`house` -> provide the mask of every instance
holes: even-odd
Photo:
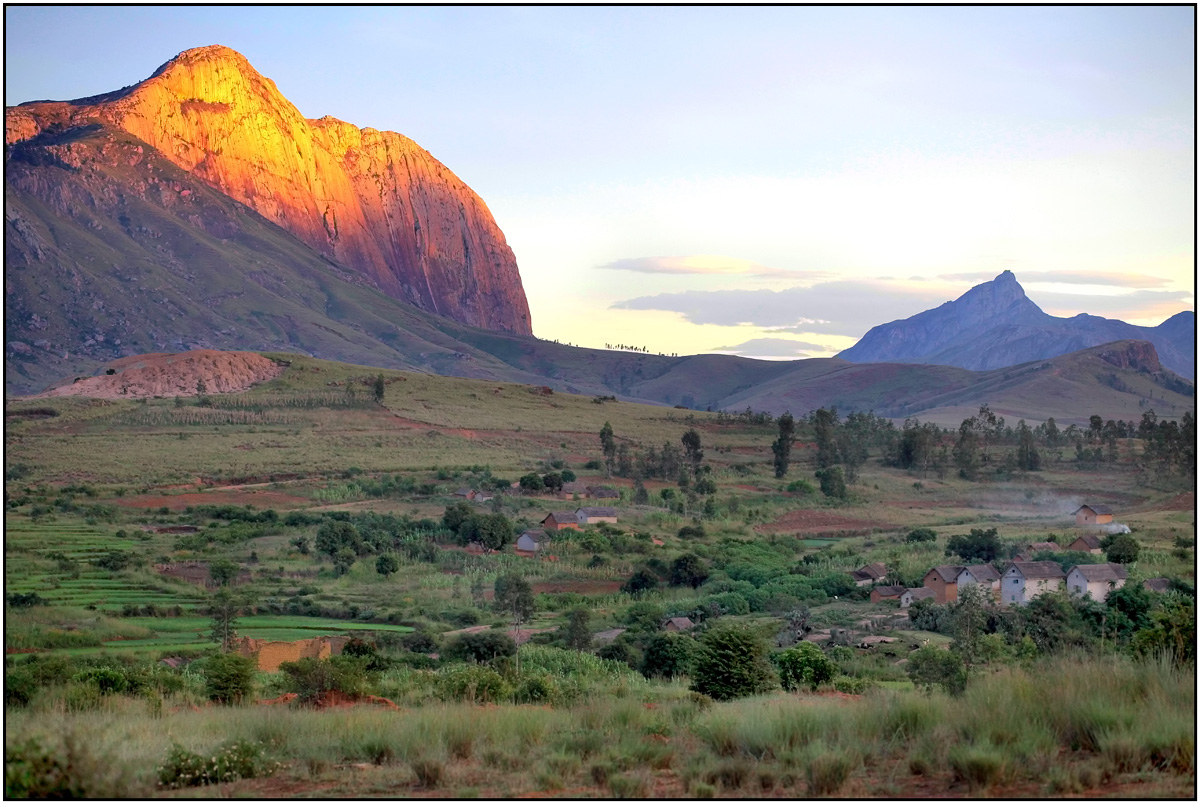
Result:
[[[1099,505],[1090,505],[1084,504],[1074,512],[1076,522],[1076,526],[1084,527],[1097,526],[1111,523],[1113,520],[1113,512],[1107,506]]]
[[[690,630],[695,627],[695,623],[688,617],[673,617],[666,620],[662,628],[667,631],[677,632]]]
[[[589,496],[594,499],[620,499],[620,493],[615,489],[608,487],[593,486],[588,488]]]
[[[605,522],[614,524],[618,521],[616,509],[611,507],[583,507],[576,510],[576,514],[577,522],[584,525]]]
[[[904,586],[892,586],[882,585],[873,587],[870,596],[871,602],[876,603],[886,600],[890,600],[899,601],[901,597],[906,590]]]
[[[1162,593],[1169,591],[1171,584],[1170,580],[1166,578],[1154,578],[1143,581],[1143,587],[1148,591]]]
[[[1051,561],[1034,561],[1024,562],[1014,561],[1009,564],[1002,577],[1001,592],[1001,603],[1007,605],[1013,604],[1026,605],[1037,595],[1060,588],[1065,578],[1065,574],[1058,563]]]
[[[1000,573],[990,564],[965,566],[956,578],[956,588],[960,590],[967,585],[978,584],[985,586],[989,591],[990,596],[994,599],[999,599],[1001,583]]]
[[[584,484],[580,482],[568,482],[563,484],[561,491],[561,495],[565,498],[573,498],[577,496],[580,498],[589,498],[589,488]]]
[[[1041,552],[1059,552],[1062,548],[1057,543],[1045,541],[1030,544],[1028,550],[1029,554],[1035,554]]]
[[[236,639],[234,648],[238,654],[255,659],[258,669],[264,672],[277,672],[282,662],[294,662],[304,658],[324,659],[334,655],[340,655],[345,644],[350,640],[350,636],[323,636],[303,640],[288,642],[243,637]]]
[[[1123,587],[1127,578],[1127,572],[1124,566],[1114,563],[1076,565],[1067,574],[1066,581],[1069,592],[1074,595],[1091,595],[1092,599],[1098,602],[1104,602],[1112,590]]]
[[[876,562],[864,566],[849,573],[856,586],[863,587],[886,580],[886,576],[887,570],[884,564]]]
[[[549,543],[550,538],[546,532],[542,530],[527,530],[520,535],[517,540],[515,546],[517,551],[535,553],[543,549]]]
[[[934,590],[936,601],[941,604],[957,601],[957,578],[959,574],[965,567],[961,565],[942,565],[932,569],[925,575],[923,586]]]
[[[909,608],[915,601],[926,599],[936,599],[936,591],[927,587],[920,587],[907,589],[900,597],[900,607],[903,609]]]
[[[474,490],[467,488],[459,488],[453,494],[453,496],[462,497],[469,500],[473,499],[476,493]]]
[[[579,530],[580,528],[580,521],[576,512],[570,511],[555,511],[546,516],[541,522],[545,530],[550,532],[554,532],[569,528]]]
[[[1102,554],[1101,541],[1099,536],[1089,533],[1079,537],[1069,545],[1067,549],[1071,551],[1084,552],[1095,554]]]
[[[470,499],[476,503],[485,503],[491,501],[494,497],[494,495],[488,492],[482,491],[475,491]]]

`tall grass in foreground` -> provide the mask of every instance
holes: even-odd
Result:
[[[721,704],[690,694],[679,684],[613,688],[562,707],[433,703],[399,712],[367,707],[331,711],[254,707],[171,711],[171,701],[157,714],[145,701],[116,696],[100,710],[79,713],[9,710],[6,722],[6,747],[32,738],[53,750],[63,750],[68,738],[86,746],[128,780],[130,794],[151,789],[157,765],[173,743],[200,754],[237,740],[264,744],[269,760],[284,762],[283,775],[342,779],[341,794],[354,794],[361,772],[338,776],[337,768],[356,763],[382,766],[393,782],[413,790],[487,789],[501,796],[524,792],[591,789],[592,795],[753,796],[782,791],[790,796],[899,795],[914,776],[948,793],[982,795],[1010,784],[1024,785],[1022,795],[1054,795],[1130,781],[1159,785],[1149,790],[1178,795],[1195,782],[1194,670],[1178,670],[1166,662],[1057,657],[1029,669],[1013,668],[975,678],[961,698],[880,690],[860,699],[782,694]],[[534,672],[607,680],[606,666],[557,667],[537,662],[537,650],[529,650]]]

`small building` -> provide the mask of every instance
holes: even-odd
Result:
[[[900,597],[900,608],[905,609],[909,608],[913,603],[919,600],[930,599],[936,599],[936,591],[927,587],[920,587],[918,588],[911,588],[902,593]]]
[[[1093,554],[1101,554],[1102,552],[1100,537],[1094,534],[1088,533],[1079,537],[1068,546],[1068,551],[1085,552]]]
[[[619,491],[610,487],[594,486],[588,488],[588,496],[594,499],[619,499],[620,495]]]
[[[1111,509],[1103,505],[1094,505],[1084,504],[1074,512],[1076,522],[1076,526],[1085,527],[1099,526],[1111,523],[1113,520],[1113,513]]]
[[[1061,546],[1054,542],[1044,541],[1030,544],[1028,550],[1029,553],[1034,554],[1041,552],[1059,552],[1062,550]]]
[[[1171,581],[1166,578],[1153,578],[1143,581],[1143,586],[1147,591],[1159,593],[1164,593],[1170,590],[1171,586]]]
[[[1092,599],[1098,602],[1104,602],[1111,591],[1123,587],[1127,578],[1127,570],[1123,565],[1112,563],[1077,565],[1067,573],[1066,581],[1069,592],[1074,595],[1091,595]]]
[[[520,535],[517,540],[515,546],[517,551],[536,553],[542,550],[549,543],[550,538],[546,532],[542,530],[527,530]]]
[[[491,501],[494,497],[494,495],[488,492],[482,491],[475,491],[470,499],[476,503],[485,503]]]
[[[1001,583],[1001,575],[991,564],[982,564],[980,565],[970,565],[963,568],[956,578],[956,587],[959,591],[967,585],[978,584],[987,588],[991,597],[995,600],[999,599]]]
[[[882,582],[886,580],[887,569],[883,563],[876,562],[865,565],[862,567],[849,573],[856,586],[863,587]]]
[[[878,603],[885,600],[898,601],[906,590],[903,586],[876,585],[872,590],[870,596],[871,602]]]
[[[560,492],[563,497],[569,499],[577,496],[582,499],[586,499],[590,496],[588,487],[584,484],[580,482],[568,482],[563,484]]]
[[[604,522],[616,524],[618,520],[616,508],[611,507],[583,507],[576,510],[576,518],[578,523],[583,525],[594,524]]]
[[[546,516],[541,522],[545,530],[550,532],[554,532],[569,528],[579,530],[580,528],[580,521],[576,512],[572,511],[555,511]]]
[[[687,631],[695,628],[695,624],[689,617],[673,617],[666,620],[663,625],[663,630],[674,632]]]
[[[459,488],[453,494],[453,496],[461,497],[471,501],[476,493],[474,490],[467,488]]]
[[[1045,592],[1061,588],[1066,575],[1058,563],[1051,561],[1037,561],[1021,562],[1013,561],[1006,569],[1002,577],[1001,594],[1001,603],[1005,605],[1026,605],[1035,597]]]
[[[959,574],[965,567],[961,565],[943,565],[931,569],[926,575],[923,582],[924,586],[935,591],[935,600],[941,604],[957,601],[957,579]]]

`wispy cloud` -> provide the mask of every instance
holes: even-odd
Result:
[[[741,290],[689,291],[640,297],[613,303],[613,309],[661,310],[679,313],[692,323],[734,326],[747,324],[761,327],[786,328],[799,332],[860,336],[873,326],[913,315],[947,300],[944,290],[883,283],[869,280],[856,281],[848,280],[780,290]]]
[[[747,357],[770,358],[804,358],[809,356],[806,350],[821,352],[833,351],[826,347],[816,344],[784,338],[756,338],[734,345],[713,347],[710,351],[728,353]]]
[[[689,256],[671,256],[627,258],[595,267],[604,270],[620,270],[656,274],[701,275],[739,275],[759,277],[781,277],[795,279],[817,279],[829,277],[831,273],[823,271],[808,271],[777,268],[742,259],[712,255],[693,255]]]
[[[1140,274],[1108,272],[1066,271],[1023,271],[1016,275],[1019,282],[1028,283],[1053,283],[1079,285],[1112,286],[1127,288],[1151,288],[1162,287],[1168,284],[1168,280],[1155,276]],[[985,271],[939,275],[938,279],[949,281],[962,281],[979,282],[988,281],[995,278],[995,273]]]

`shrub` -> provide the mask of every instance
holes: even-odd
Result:
[[[253,694],[256,663],[252,658],[233,653],[213,655],[204,662],[203,672],[205,679],[206,693],[211,700],[226,704],[240,703],[251,698]]]
[[[411,767],[420,785],[426,788],[436,788],[440,783],[444,768],[440,761],[425,758],[412,761]]]
[[[815,474],[820,483],[821,492],[827,497],[837,499],[844,499],[848,496],[844,474],[840,466],[831,466],[826,468],[817,470]]]
[[[439,674],[440,694],[444,700],[456,700],[477,703],[496,703],[509,697],[510,690],[503,678],[492,668],[479,665],[456,665],[443,669]]]
[[[504,632],[496,631],[486,631],[477,633],[461,634],[448,644],[444,653],[444,658],[450,661],[479,662],[487,662],[499,657],[516,655],[517,647],[513,639]]]
[[[957,780],[965,781],[972,790],[984,788],[998,780],[1004,768],[1004,757],[996,748],[989,745],[954,745],[949,751],[948,760]]]
[[[918,528],[910,531],[906,536],[905,542],[910,543],[932,542],[937,540],[936,534],[932,529],[926,528]]]
[[[833,683],[834,689],[839,692],[847,694],[862,694],[868,690],[876,687],[877,685],[873,680],[866,678],[858,678],[844,675],[834,678]]]
[[[767,650],[766,644],[752,632],[728,627],[711,630],[704,636],[701,649],[695,661],[691,689],[720,701],[767,692],[775,686],[776,680],[766,656]]]
[[[273,772],[279,765],[264,762],[262,743],[240,740],[228,743],[207,756],[188,751],[177,744],[173,745],[164,762],[158,769],[159,786],[170,789],[220,783],[245,778],[255,778]]]
[[[967,671],[962,659],[958,654],[930,645],[916,650],[910,654],[907,673],[914,684],[928,691],[935,686],[941,686],[948,693],[957,695],[965,690],[967,679]]]
[[[103,666],[88,668],[75,675],[72,680],[77,683],[93,685],[98,689],[101,695],[106,695],[125,692],[129,686],[127,677],[123,671],[112,667]]]
[[[685,675],[691,663],[696,643],[692,638],[677,633],[660,633],[653,636],[645,645],[641,667],[642,674],[648,678],[660,677],[669,679],[679,675]]]
[[[140,784],[125,777],[113,764],[93,755],[73,733],[66,733],[61,748],[49,748],[34,740],[5,747],[5,799],[75,799],[136,798],[143,794]]]
[[[538,675],[528,675],[523,678],[514,693],[514,700],[518,703],[531,703],[535,704],[551,702],[556,699],[558,690],[553,679],[548,675],[540,674]]]
[[[367,682],[366,661],[360,657],[346,656],[333,656],[327,659],[304,658],[294,662],[283,662],[278,669],[286,675],[286,683],[289,691],[296,693],[302,703],[313,703],[328,692],[338,692],[350,696],[358,696],[364,694]]]
[[[26,668],[22,667],[5,673],[4,682],[4,698],[6,706],[26,706],[38,691],[39,685],[31,672]]]
[[[813,755],[806,766],[806,779],[808,784],[807,795],[811,797],[821,797],[834,795],[839,791],[856,765],[856,759],[843,751],[828,751]]]
[[[775,655],[775,664],[778,669],[781,684],[785,690],[792,691],[803,685],[814,691],[822,684],[829,683],[838,672],[838,665],[817,646],[810,642],[802,642],[794,647]]]

